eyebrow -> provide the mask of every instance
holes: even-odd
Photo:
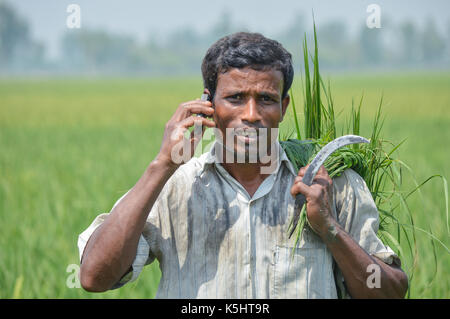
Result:
[[[259,92],[258,95],[266,95],[273,98],[279,98],[280,96],[280,94],[272,92],[266,91],[261,91],[263,92]]]
[[[280,98],[280,94],[277,92],[263,91],[256,93],[259,95],[257,96],[262,96],[266,95],[273,98]],[[238,94],[247,94],[247,91],[242,91],[238,89],[231,89],[228,91],[224,91],[224,96],[230,96]]]

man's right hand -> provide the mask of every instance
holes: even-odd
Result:
[[[196,116],[199,114],[203,114],[211,118],[215,112],[210,101],[203,101],[198,99],[192,101],[186,102],[179,105],[179,106],[171,118],[166,124],[163,139],[159,153],[155,160],[171,167],[176,168],[188,160],[193,156],[195,149],[201,138],[194,135],[195,129],[191,132],[189,140],[185,136],[185,132],[192,126],[203,125],[202,136],[205,127],[215,127],[214,121],[202,117]],[[183,150],[188,150],[190,154],[183,154]]]
[[[177,167],[183,163],[178,163],[172,159],[173,149],[185,143],[190,143],[195,147],[202,137],[194,137],[194,133],[189,140],[184,137],[186,131],[195,124],[211,127],[215,127],[215,122],[195,115],[202,113],[211,117],[214,113],[211,102],[198,100],[180,104],[171,119],[167,122],[160,151],[155,160],[151,162],[136,184],[112,210],[105,220],[93,233],[84,248],[80,270],[81,283],[84,289],[90,291],[105,291],[109,289],[123,277],[129,270],[136,255],[139,239],[143,231],[148,215],[161,191],[164,186]],[[195,148],[191,147],[192,152],[183,158],[188,161],[193,155]]]

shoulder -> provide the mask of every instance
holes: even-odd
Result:
[[[346,169],[340,176],[333,178],[333,188],[336,207],[339,209],[343,207],[343,206],[347,206],[353,203],[351,206],[362,206],[360,205],[369,206],[375,209],[375,206],[373,198],[369,188],[364,180],[358,173],[351,169]]]
[[[199,157],[194,157],[189,160],[189,161],[182,165],[177,169],[172,177],[175,179],[179,179],[181,178],[185,180],[192,180],[192,181],[199,175],[203,172],[206,167],[208,154],[204,153]]]
[[[337,193],[346,193],[356,191],[360,191],[364,192],[369,191],[367,186],[364,180],[358,173],[351,169],[346,169],[341,175],[333,178],[333,184],[334,188]]]
[[[178,193],[181,192],[188,192],[197,177],[205,171],[206,159],[206,154],[203,154],[199,157],[194,157],[184,164],[180,165],[174,173],[169,179],[163,189],[163,192],[167,192],[172,193],[175,189]],[[177,195],[180,196],[180,194]]]

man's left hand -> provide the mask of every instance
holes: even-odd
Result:
[[[332,213],[331,206],[333,203],[333,199],[332,195],[333,189],[332,185],[333,183],[324,166],[321,166],[316,175],[311,186],[308,186],[302,182],[303,177],[309,164],[307,166],[300,169],[298,174],[291,189],[291,194],[295,197],[298,193],[302,193],[306,199],[306,208],[308,221],[312,229],[321,237],[325,236],[329,228],[336,223]]]

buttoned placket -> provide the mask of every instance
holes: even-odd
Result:
[[[281,166],[281,162],[286,162],[288,168],[296,175],[291,165],[279,144],[277,148],[281,155],[277,159],[275,171],[266,178],[258,188],[253,196],[251,198],[246,190],[234,177],[230,175],[215,157],[214,152],[215,147],[214,145],[206,161],[214,165],[220,177],[224,179],[227,183],[236,193],[236,197],[242,209],[240,217],[243,226],[246,227],[246,235],[245,237],[247,245],[243,255],[243,263],[246,274],[243,275],[248,279],[248,283],[246,286],[246,298],[256,298],[256,290],[258,289],[256,279],[257,267],[255,258],[256,250],[256,243],[253,244],[255,234],[256,216],[252,208],[255,202],[269,193],[273,187]],[[255,274],[251,275],[254,268]]]
[[[255,276],[252,276],[252,269],[256,269],[254,252],[256,254],[256,250],[252,244],[254,239],[255,215],[252,211],[252,207],[255,202],[269,193],[273,186],[281,164],[277,162],[277,166],[274,172],[265,179],[251,198],[250,196],[243,186],[234,178],[220,165],[216,164],[216,168],[219,173],[219,175],[227,181],[231,187],[236,193],[237,198],[245,208],[245,211],[241,214],[240,218],[244,218],[243,223],[247,225],[247,231],[246,238],[248,247],[245,251],[244,260],[245,268],[247,273],[248,283],[249,283],[246,288],[247,292],[247,297],[256,298],[255,291],[256,287]]]
[[[268,194],[272,188],[274,184],[276,176],[278,173],[279,167],[277,167],[276,171],[272,174],[267,177],[258,188],[254,195],[248,202],[248,209],[249,229],[248,227],[249,238],[248,238],[250,245],[249,244],[250,266],[250,272],[249,279],[251,290],[251,298],[257,298],[256,294],[257,286],[257,280],[256,276],[257,272],[257,268],[255,256],[256,252],[256,247],[252,247],[252,243],[254,243],[255,230],[256,220],[256,216],[254,210],[251,206],[255,206],[254,203]],[[255,269],[255,273],[252,277],[252,269]]]
[[[248,277],[248,283],[246,287],[246,298],[251,298],[252,294],[251,283],[251,263],[250,258],[251,252],[250,231],[249,208],[249,202],[250,198],[248,193],[241,184],[230,175],[219,163],[215,163],[215,167],[221,178],[223,178],[229,185],[234,192],[236,192],[236,197],[239,203],[240,207],[244,208],[239,217],[241,220],[242,225],[246,225],[247,231],[245,237],[248,248],[244,250],[243,261],[245,272],[244,276]]]

